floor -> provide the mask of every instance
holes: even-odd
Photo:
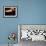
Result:
[[[25,41],[26,40],[21,40],[20,42],[20,46],[46,46],[46,42],[44,41],[36,41],[32,42],[31,40]]]
[[[0,44],[0,46],[8,46],[8,44]],[[14,44],[16,45],[9,45],[12,46],[18,46],[18,44]]]
[[[44,41],[45,42],[41,41],[36,41],[32,42],[31,40],[25,41],[27,40],[21,40],[19,44],[15,44],[14,46],[46,46],[46,42]],[[8,44],[0,44],[0,46],[8,46]],[[11,46],[11,45],[10,44],[10,46]]]

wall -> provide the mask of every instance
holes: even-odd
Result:
[[[8,37],[9,32],[12,32],[10,31],[15,32],[17,33],[18,32],[17,27],[18,24],[46,24],[46,0],[1,0],[0,3],[0,44],[7,44],[8,42],[7,35]],[[5,6],[10,5],[12,6],[13,5],[17,6],[16,5],[18,6],[18,16],[15,18],[3,18],[3,6],[7,5]],[[17,44],[17,39],[16,42]]]
[[[19,21],[20,19],[19,23],[24,24],[46,24],[46,20],[45,22],[46,16],[46,0],[19,0],[19,4],[18,2],[19,8],[19,19],[20,17]]]
[[[18,34],[17,31],[18,33],[17,28],[18,18],[3,18],[3,6],[17,6],[18,4],[17,5],[18,1],[19,0],[1,0],[0,3],[0,44],[7,44],[9,42],[8,37],[8,36],[10,32],[16,32],[16,36]],[[16,43],[18,43],[18,39],[17,41],[18,37],[15,42]]]

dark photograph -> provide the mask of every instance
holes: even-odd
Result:
[[[4,17],[16,17],[17,15],[17,8],[12,6],[11,7],[7,6],[8,7],[4,7]]]
[[[5,8],[5,15],[15,15],[16,13],[15,12],[15,8]]]

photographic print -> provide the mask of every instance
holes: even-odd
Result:
[[[20,33],[20,37],[19,38],[21,42],[21,40],[25,40],[38,41],[46,41],[46,25],[37,25],[26,24],[22,24],[18,25],[18,31],[21,31],[17,33]]]
[[[15,6],[4,6],[4,17],[16,17],[17,15],[17,7]]]

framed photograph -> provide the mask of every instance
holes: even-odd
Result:
[[[3,12],[4,17],[17,17],[17,7],[15,6],[4,6],[3,9],[4,9]]]
[[[24,40],[28,41],[26,40],[37,41],[46,41],[46,24],[19,24],[18,27],[18,42],[19,42],[23,41],[24,44],[24,41]]]

